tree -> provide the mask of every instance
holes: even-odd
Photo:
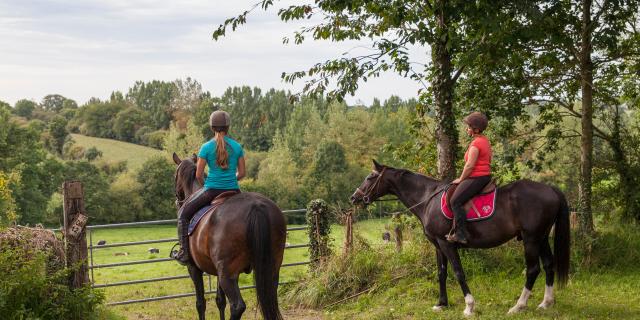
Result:
[[[617,87],[623,87],[620,82],[636,72],[634,68],[640,56],[637,12],[639,3],[633,0],[623,1],[601,1],[582,0],[561,3],[550,7],[541,16],[554,18],[545,20],[544,31],[547,36],[541,39],[532,51],[537,53],[533,57],[531,70],[536,71],[529,77],[538,90],[532,94],[532,101],[546,104],[541,108],[543,124],[558,122],[554,117],[566,115],[580,119],[581,127],[579,134],[581,141],[578,217],[580,234],[589,236],[593,234],[592,200],[592,180],[594,135],[608,143],[618,154],[618,160],[624,162],[623,150],[619,146],[615,132],[598,126],[593,120],[606,114],[596,111],[607,110],[606,106],[619,106],[621,94]],[[621,181],[627,179],[626,164],[618,167]],[[564,135],[556,133],[556,139]],[[594,110],[594,103],[599,107]]]
[[[150,124],[151,121],[148,113],[136,107],[130,107],[117,113],[113,125],[113,130],[117,139],[123,141],[134,142],[136,133],[139,129]]]
[[[199,127],[192,121],[188,123],[186,132],[181,130],[172,124],[169,131],[164,140],[163,149],[169,155],[175,153],[182,156],[194,154],[198,154],[200,148],[205,141],[205,140],[200,133]]]
[[[175,197],[173,181],[175,168],[173,163],[163,156],[155,156],[145,162],[137,174],[137,182],[141,185],[140,190],[140,194],[143,200],[145,210],[148,210],[152,216],[158,219],[168,219],[176,217],[176,210],[174,204]]]
[[[80,109],[80,110],[76,117],[82,123],[79,127],[80,133],[91,136],[106,138],[115,138],[116,135],[113,129],[115,120],[118,113],[128,107],[127,104],[111,102],[100,102],[90,104]]]
[[[469,63],[478,62],[472,58],[481,50],[495,47],[497,40],[504,40],[502,21],[517,22],[521,16],[515,13],[522,9],[511,1],[445,1],[441,0],[427,1],[318,1],[311,4],[302,4],[281,8],[278,13],[281,21],[323,21],[315,25],[305,26],[294,34],[293,41],[297,44],[303,43],[308,37],[314,40],[330,40],[336,42],[367,39],[371,41],[371,51],[363,55],[347,56],[317,64],[307,70],[282,75],[285,81],[291,82],[311,76],[303,90],[315,95],[328,90],[330,78],[336,78],[335,89],[329,90],[329,96],[340,98],[347,94],[354,94],[358,87],[358,82],[377,76],[386,71],[392,71],[415,80],[424,86],[423,105],[435,110],[439,178],[452,179],[455,175],[455,165],[458,147],[458,134],[455,121],[454,104],[456,83]],[[273,0],[264,0],[235,18],[228,19],[214,31],[213,38],[218,39],[226,34],[227,28],[235,29],[246,22],[247,15],[256,8],[267,9],[275,5]],[[431,61],[421,64],[424,68],[416,71],[408,50],[410,46],[430,47]],[[426,80],[430,82],[430,86],[425,85]],[[285,43],[291,40],[285,37]]]
[[[51,94],[44,97],[40,105],[45,111],[54,112],[58,112],[64,107],[64,103],[67,99],[63,96],[58,94]]]
[[[172,102],[178,92],[174,83],[155,80],[147,83],[138,80],[129,90],[126,96],[127,100],[150,114],[151,119],[156,129],[168,129],[172,116],[173,111],[172,106]]]
[[[25,99],[21,99],[16,102],[14,106],[14,112],[16,115],[30,119],[34,110],[36,109],[36,103],[30,100]]]
[[[17,219],[16,206],[11,190],[10,185],[19,183],[19,177],[15,174],[10,174],[8,175],[0,171],[0,227],[8,226],[12,223],[15,223]]]
[[[94,146],[88,149],[87,149],[84,155],[88,162],[89,161],[90,162],[95,160],[98,158],[102,157],[103,155],[102,151],[101,151]]]
[[[48,126],[47,130],[46,135],[45,145],[53,152],[58,155],[62,155],[63,147],[66,140],[69,135],[69,133],[66,128],[68,121],[63,116],[56,115],[51,121]]]
[[[63,109],[77,109],[78,107],[77,102],[71,99],[66,99],[63,101],[62,108]]]
[[[41,222],[46,211],[47,200],[60,185],[62,176],[62,169],[60,164],[56,159],[48,158],[40,142],[40,133],[31,127],[22,126],[11,119],[8,111],[0,108],[0,155],[0,172],[20,178],[14,180],[9,184],[17,215],[17,222],[21,224]]]
[[[194,109],[199,106],[204,94],[202,90],[202,86],[199,82],[194,79],[188,77],[185,79],[176,79],[173,83],[175,87],[176,92],[171,103],[171,108],[174,110],[190,110]]]

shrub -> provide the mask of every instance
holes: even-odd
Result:
[[[65,269],[53,269],[48,266],[50,253],[35,249],[30,244],[30,239],[24,238],[18,243],[0,242],[0,273],[3,277],[0,287],[0,313],[4,319],[11,320],[16,319],[40,319],[45,320],[52,319],[90,319],[95,317],[97,307],[103,302],[104,298],[101,292],[95,291],[88,286],[73,290],[68,287],[67,282],[69,270]]]

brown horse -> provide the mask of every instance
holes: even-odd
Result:
[[[240,319],[246,307],[241,295],[238,283],[240,273],[250,273],[253,269],[258,302],[263,318],[269,320],[282,319],[278,306],[277,293],[280,269],[283,259],[286,237],[286,224],[284,214],[273,201],[257,193],[242,193],[228,199],[212,213],[202,219],[190,237],[190,246],[193,263],[187,267],[196,290],[196,307],[201,320],[205,319],[206,302],[204,296],[203,272],[217,276],[217,293],[216,300],[221,320],[225,319],[224,314],[227,297],[230,303],[231,320]],[[194,158],[181,160],[174,154],[174,161],[177,165],[175,180],[176,203],[179,208],[188,197],[202,187],[195,177],[196,166]]]
[[[463,293],[466,306],[464,314],[468,316],[473,314],[475,301],[466,282],[458,251],[458,247],[479,248],[489,248],[498,246],[515,237],[523,240],[527,270],[525,286],[521,295],[515,306],[510,309],[508,313],[517,313],[525,308],[535,281],[540,271],[540,260],[546,274],[546,284],[544,298],[539,308],[546,309],[554,303],[554,294],[553,289],[555,272],[561,285],[566,284],[568,277],[570,250],[570,233],[568,205],[562,192],[556,188],[544,184],[526,180],[520,180],[499,188],[497,192],[496,207],[493,216],[489,219],[466,224],[469,236],[467,245],[460,245],[448,242],[445,238],[452,226],[452,222],[443,216],[438,199],[448,184],[410,171],[381,165],[374,161],[374,171],[369,174],[351,198],[353,204],[361,203],[367,205],[378,198],[388,194],[394,194],[420,221],[426,236],[436,249],[440,291],[439,302],[432,310],[439,311],[449,305],[446,288],[447,264],[449,260]],[[555,223],[554,248],[553,253],[549,243],[549,234]]]

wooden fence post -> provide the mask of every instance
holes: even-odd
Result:
[[[86,225],[88,217],[85,211],[83,197],[83,189],[81,181],[65,181],[63,184],[63,200],[64,222],[65,256],[66,254],[66,267],[72,270],[69,279],[69,284],[71,288],[78,288],[90,282],[89,281],[87,258]]]

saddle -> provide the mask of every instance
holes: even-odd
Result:
[[[496,185],[495,181],[492,180],[482,189],[480,193],[475,195],[468,201],[464,204],[463,209],[467,212],[466,221],[474,221],[488,219],[493,215],[495,207]],[[451,197],[454,193],[458,185],[450,185],[445,191],[441,198],[441,213],[448,219],[452,220],[454,215],[450,205],[451,203]]]
[[[496,179],[492,179],[479,193],[473,196],[470,200],[465,203],[464,207],[465,211],[469,211],[472,207],[472,201],[476,196],[493,192],[497,187],[495,180]],[[451,184],[446,190],[446,202],[449,206],[450,207],[451,202],[451,198],[455,191],[459,185],[457,184]]]
[[[195,229],[202,218],[206,215],[210,213],[215,211],[219,207],[227,200],[232,197],[242,192],[239,191],[225,191],[214,198],[210,204],[202,208],[194,215],[189,224],[188,233],[190,236]]]

